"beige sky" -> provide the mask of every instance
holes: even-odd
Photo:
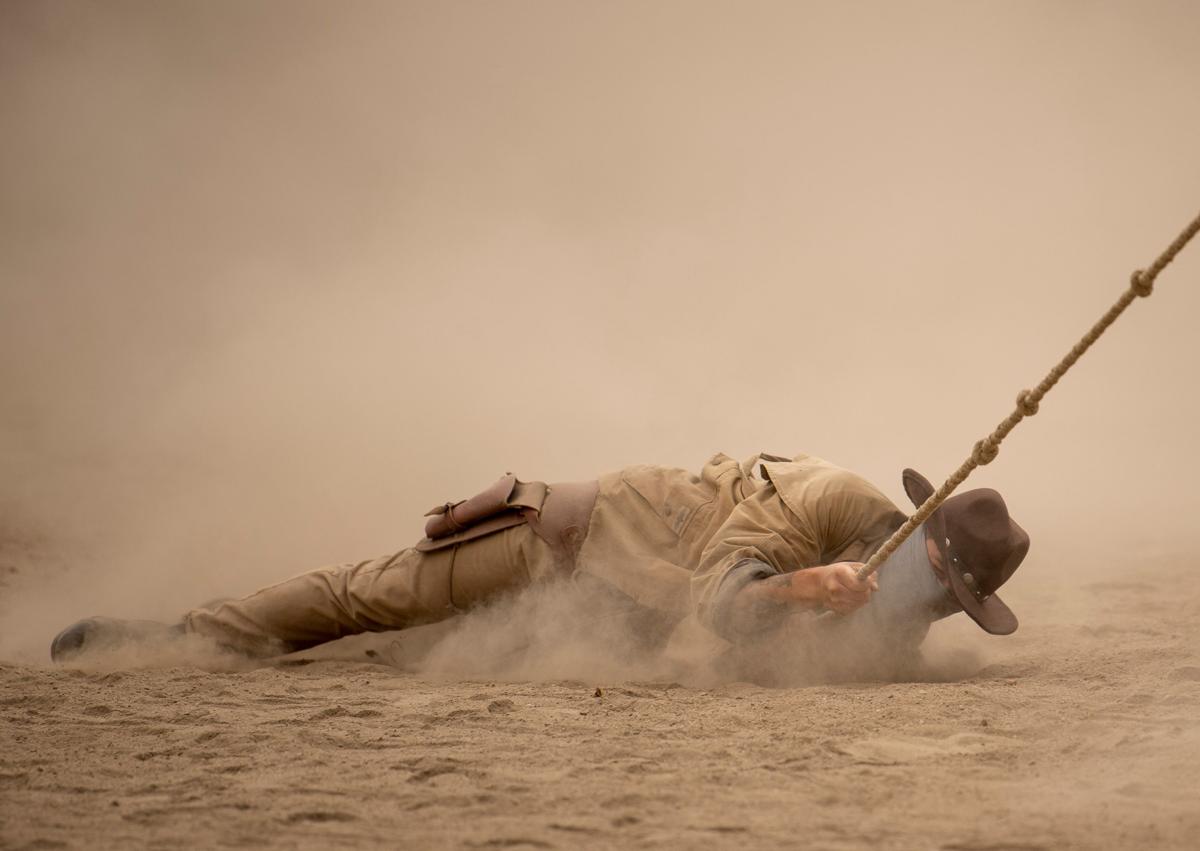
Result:
[[[812,452],[863,473],[900,500],[899,469],[911,464],[939,482],[1119,293],[1133,267],[1147,263],[1200,208],[1200,6],[1190,2],[626,3],[38,2],[0,5],[0,501],[6,524],[84,542],[89,603],[129,608],[129,580],[163,608],[222,591],[239,592],[303,568],[395,550],[413,541],[429,504],[467,495],[508,469],[528,478],[571,479],[642,461],[697,468],[711,453]],[[1062,384],[972,483],[999,487],[1035,539],[1030,570],[1050,570],[1066,548],[1187,551],[1198,509],[1200,246],[1193,246]]]

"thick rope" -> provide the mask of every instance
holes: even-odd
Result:
[[[1200,214],[1190,223],[1147,269],[1134,271],[1129,286],[1109,309],[1032,390],[1022,390],[1017,396],[1015,409],[999,423],[992,433],[976,443],[970,455],[962,464],[870,558],[856,573],[860,580],[871,576],[893,552],[945,501],[976,467],[990,463],[997,456],[1000,444],[1022,419],[1036,414],[1042,399],[1136,298],[1151,296],[1155,279],[1162,271],[1200,230]]]

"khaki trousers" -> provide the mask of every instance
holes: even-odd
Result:
[[[252,656],[268,656],[297,651],[344,636],[369,631],[393,630],[439,621],[556,573],[555,560],[549,546],[525,524],[427,554],[411,548],[378,559],[315,570],[263,589],[246,598],[225,602],[213,609],[195,609],[184,616],[185,629]]]

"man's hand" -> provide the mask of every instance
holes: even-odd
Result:
[[[862,563],[842,562],[801,571],[796,574],[819,571],[820,605],[840,614],[847,614],[861,607],[869,601],[871,594],[878,590],[877,579],[872,575],[863,580],[858,579],[857,570],[862,567]]]

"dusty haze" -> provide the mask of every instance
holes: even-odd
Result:
[[[637,462],[699,467],[712,453],[814,453],[866,475],[902,505],[900,469],[912,465],[939,482],[1200,208],[1200,5],[1192,2],[476,3],[3,0],[0,20],[0,847],[523,848],[935,849],[940,851],[1190,849],[1200,833],[1200,550],[1196,545],[1200,244],[1185,252],[971,481],[999,488],[1034,541],[1027,563],[1002,593],[1023,620],[1015,636],[987,637],[962,615],[934,625],[924,661],[845,658],[801,623],[732,671],[707,658],[687,669],[669,652],[648,653],[579,586],[552,585],[435,627],[351,638],[314,651],[343,658],[252,667],[194,655],[50,667],[47,642],[65,624],[93,613],[169,620],[200,600],[245,592],[310,567],[390,553],[415,541],[429,505],[469,495],[505,470],[552,481],[578,479]]]
[[[0,597],[0,658],[38,663],[56,629],[89,613],[168,618],[208,596],[239,593],[310,567],[393,551],[414,541],[428,505],[467,495],[505,470],[544,480],[578,479],[639,461],[697,468],[711,453],[812,452],[868,476],[903,505],[898,470],[911,464],[939,481],[1117,295],[1134,267],[1148,263],[1200,206],[1199,9],[1192,3],[701,4],[697,3],[8,3],[0,7],[0,507],[9,588]],[[1127,315],[971,482],[1001,489],[1035,546],[1006,597],[1019,612],[1069,571],[1122,567],[1153,581],[1145,556],[1194,552],[1197,461],[1200,251],[1194,246]]]

